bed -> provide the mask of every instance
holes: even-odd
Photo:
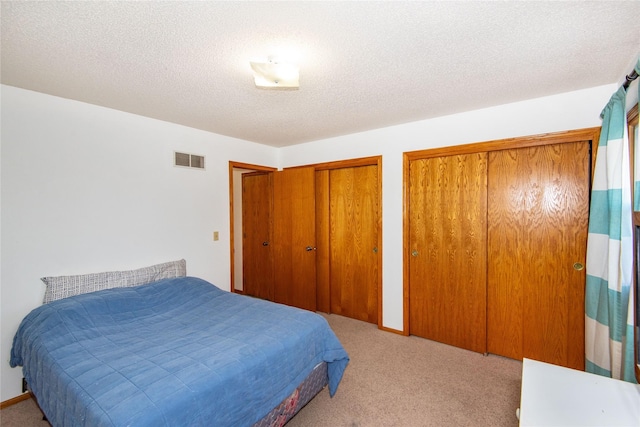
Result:
[[[10,362],[11,366],[23,366],[24,376],[42,411],[53,426],[252,426],[283,425],[309,400],[327,384],[331,397],[335,394],[349,360],[348,355],[323,317],[311,312],[223,291],[210,283],[194,277],[176,277],[136,286],[108,289],[62,298],[40,306],[25,317],[15,335]]]

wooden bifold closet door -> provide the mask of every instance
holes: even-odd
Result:
[[[245,294],[314,311],[316,310],[315,203],[314,174],[313,168],[298,168],[279,172],[243,174],[243,282]]]
[[[376,324],[378,320],[378,230],[379,226],[378,209],[378,166],[364,166],[329,170],[329,240],[330,312]]]
[[[410,334],[415,335],[478,352],[484,352],[486,347],[486,174],[487,158],[486,153],[439,157],[417,160],[410,163],[410,250],[409,263],[410,285]]]
[[[274,300],[273,267],[271,244],[271,224],[273,195],[272,188],[272,173],[259,172],[257,173],[246,173],[242,175],[242,211],[243,241],[242,250],[243,264],[243,292],[248,295],[272,301]]]
[[[380,322],[379,286],[381,257],[380,244],[380,166],[378,158],[367,158],[333,164],[325,164],[319,171],[313,166],[292,168],[277,172],[248,173],[243,175],[243,280],[245,294],[314,311],[335,313],[376,324]]]
[[[528,138],[525,147],[504,147],[496,143],[481,152],[448,156],[444,150],[427,151],[422,159],[419,152],[408,163],[408,211],[407,249],[409,333],[482,353],[492,353],[518,359],[525,357],[584,370],[584,298],[586,247],[588,227],[591,151],[592,138],[580,141],[579,136],[594,135],[592,130],[562,134]]]
[[[588,226],[590,169],[590,144],[586,141],[493,152],[489,154],[488,231],[488,352],[518,359],[525,357],[578,369],[584,369],[584,295],[585,273],[581,266],[585,263]]]
[[[275,301],[313,311],[316,311],[316,260],[315,209],[315,172],[312,167],[289,169],[274,173],[273,178],[273,251],[274,289]]]

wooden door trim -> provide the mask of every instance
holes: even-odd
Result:
[[[233,196],[234,192],[234,184],[233,175],[234,169],[245,169],[257,171],[273,172],[277,170],[276,168],[233,161],[229,161],[228,171],[229,173],[229,201],[230,223],[230,237],[229,235],[230,243],[230,292],[235,293],[235,285],[234,281],[235,277],[234,258],[235,247],[234,242],[234,200]]]
[[[313,167],[316,171],[346,168],[352,167],[377,165],[381,168],[382,156],[370,156],[372,157],[367,157],[320,163],[300,166],[290,167],[292,168],[303,167]]]
[[[600,127],[594,127],[569,131],[565,131],[520,137],[474,143],[408,152],[403,153],[409,161],[434,157],[467,154],[502,150],[554,144],[587,140],[598,141],[600,131]]]
[[[403,326],[402,335],[409,336],[409,282],[410,272],[409,265],[410,247],[409,243],[410,239],[409,220],[409,205],[410,199],[409,195],[410,167],[411,160],[417,160],[417,157],[410,157],[406,151],[403,155],[403,243]]]
[[[581,129],[497,140],[415,151],[403,153],[403,328],[402,335],[409,335],[409,222],[409,206],[410,202],[409,191],[409,168],[412,161],[428,158],[504,150],[509,149],[585,141],[592,141],[592,147],[597,147],[601,127],[594,127]],[[596,154],[594,150],[592,154],[592,175],[594,170]]]

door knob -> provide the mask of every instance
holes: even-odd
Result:
[[[307,251],[312,251],[318,249],[315,247],[308,246],[304,249]]]
[[[580,271],[584,269],[584,265],[582,263],[578,262],[577,262],[573,264],[573,268],[578,271]]]
[[[264,241],[262,244],[262,246],[269,246],[269,242],[268,241]]]
[[[414,257],[417,257],[419,253],[417,252],[419,251],[416,250],[412,251],[411,255]]]

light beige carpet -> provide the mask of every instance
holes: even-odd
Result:
[[[522,363],[497,356],[486,356],[416,337],[406,337],[378,330],[375,325],[335,315],[324,315],[350,355],[351,360],[335,396],[330,398],[327,388],[317,396],[288,423],[287,427],[437,426],[518,426],[515,410],[519,407]],[[47,427],[48,423],[41,421],[41,415],[31,399],[0,411],[2,426]]]
[[[32,399],[28,399],[19,403],[6,408],[0,411],[0,425],[4,427],[45,427],[50,426],[48,422],[42,420],[42,414]]]
[[[519,408],[522,362],[495,356],[487,356],[416,337],[406,337],[378,330],[377,326],[335,315],[327,315],[327,319],[350,355],[351,360],[335,396],[331,399],[326,388],[315,398],[289,423],[287,427],[337,426],[518,426],[515,410]]]

